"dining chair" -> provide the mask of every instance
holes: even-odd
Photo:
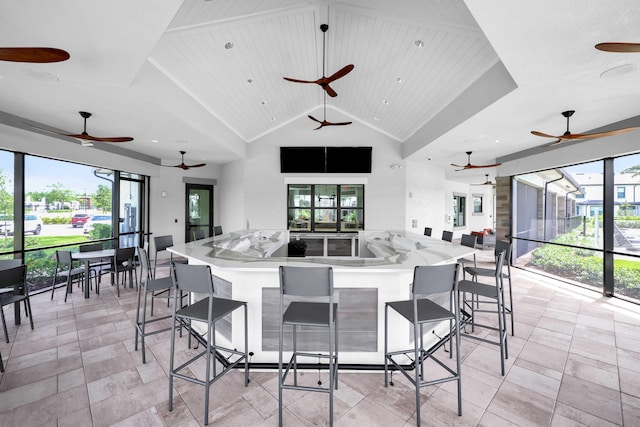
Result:
[[[65,296],[64,300],[66,303],[68,294],[73,292],[73,281],[76,280],[79,285],[84,282],[85,267],[74,267],[71,251],[65,250],[57,250],[55,253],[56,262],[54,271],[52,287],[51,300],[53,299],[58,279],[63,279],[65,284]]]
[[[34,329],[33,317],[29,298],[29,294],[27,280],[27,266],[23,264],[15,267],[5,269],[0,272],[0,312],[5,336],[5,340],[8,344],[9,339],[5,316],[4,315],[4,306],[10,304],[24,302],[25,310],[25,315],[29,318],[31,329]]]
[[[109,267],[104,271],[111,273],[112,281],[112,285],[115,283],[117,290],[117,296],[120,296],[120,275],[122,272],[122,281],[123,287],[126,287],[126,277],[128,272],[129,281],[129,287],[133,287],[134,282],[137,288],[138,285],[137,270],[135,262],[135,254],[136,248],[132,247],[126,248],[116,248],[114,257],[110,267]]]

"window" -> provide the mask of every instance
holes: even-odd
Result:
[[[288,216],[288,230],[296,232],[354,232],[364,229],[364,185],[304,184],[290,184],[288,188],[287,208]]]
[[[466,197],[462,195],[455,195],[454,193],[453,200],[453,217],[454,227],[461,227],[466,225]]]
[[[625,186],[617,186],[617,198],[619,199],[623,199],[626,197],[625,192]]]
[[[475,194],[477,195],[473,195],[473,213],[476,214],[482,214],[483,212],[483,195],[479,195]]]

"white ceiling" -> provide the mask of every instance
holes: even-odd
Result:
[[[260,143],[261,137],[284,126],[317,133],[308,113],[322,121],[324,93],[318,85],[287,82],[283,76],[312,81],[323,75],[321,23],[330,25],[326,35],[326,75],[330,75],[350,63],[355,70],[331,84],[339,96],[327,99],[326,121],[354,121],[352,127],[367,126],[403,144],[405,157],[444,167],[448,176],[478,182],[495,178],[495,168],[456,173],[449,163],[466,164],[465,151],[473,151],[472,163],[493,163],[498,158],[551,142],[530,134],[531,129],[561,135],[567,125],[560,113],[571,108],[577,112],[571,119],[572,133],[586,132],[640,115],[640,54],[616,54],[597,51],[593,46],[602,41],[640,41],[640,1],[622,0],[613,3],[600,0],[342,0],[293,1],[289,0],[138,0],[86,1],[58,0],[54,2],[0,1],[0,46],[49,46],[65,49],[72,55],[69,61],[52,64],[26,64],[0,61],[0,123],[42,133],[29,124],[70,133],[82,131],[81,110],[94,113],[87,123],[88,133],[97,136],[132,136],[135,141],[116,145],[120,148],[147,155],[166,164],[180,163],[179,149],[187,151],[186,160],[220,164],[245,157],[248,144]],[[76,143],[73,139],[61,137],[52,142]],[[341,128],[332,128],[330,135],[338,135]],[[225,49],[226,42],[233,42],[233,49]]]

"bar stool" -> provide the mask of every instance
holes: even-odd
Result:
[[[385,387],[389,385],[388,376],[389,364],[399,371],[415,386],[416,408],[416,424],[420,427],[420,388],[451,381],[457,381],[458,407],[458,415],[462,416],[460,343],[460,319],[459,298],[457,286],[457,279],[459,264],[448,264],[433,266],[415,266],[412,286],[412,299],[408,300],[389,302],[385,303],[385,360],[384,364],[385,374]],[[412,326],[413,348],[389,352],[388,346],[388,330],[389,308],[410,322]],[[428,349],[424,349],[424,327],[427,323],[433,327],[440,323],[449,321],[448,332]],[[455,336],[455,344],[456,368],[452,369],[436,356],[436,351],[452,340]],[[446,376],[436,379],[425,381],[424,361],[430,358],[446,371]],[[434,295],[449,293],[449,309],[435,302]],[[409,366],[413,369],[413,376],[408,373],[406,368],[396,360],[400,355],[412,361]],[[453,358],[453,349],[449,354]]]
[[[173,287],[173,280],[171,276],[161,278],[153,279],[151,274],[150,263],[146,250],[142,248],[138,248],[138,256],[141,268],[141,283],[138,287],[137,300],[135,334],[135,350],[138,351],[138,338],[139,336],[142,348],[142,362],[146,364],[145,337],[149,335],[153,335],[171,330],[171,326],[151,331],[146,330],[147,324],[173,318],[171,314],[147,320],[147,301],[150,294],[152,302],[156,296],[154,292],[161,291],[170,291]],[[142,315],[141,312],[141,299],[144,299],[142,303]],[[153,316],[153,311],[150,315]]]
[[[169,383],[169,410],[173,411],[173,384],[174,378],[182,379],[205,387],[204,425],[208,424],[210,385],[244,361],[244,385],[247,386],[249,382],[248,357],[248,331],[247,302],[214,297],[215,285],[231,284],[220,277],[212,275],[210,267],[206,265],[174,264],[174,304],[172,320]],[[176,368],[174,367],[175,359],[175,335],[178,322],[187,325],[191,335],[196,333],[191,327],[191,321],[204,322],[207,327],[204,345],[205,349]],[[244,308],[244,350],[230,349],[216,344],[216,322],[240,308]],[[206,359],[205,376],[204,380],[198,378],[187,368],[202,357]],[[204,298],[185,307],[180,307],[178,295],[179,291],[194,294]],[[222,368],[221,372],[217,372],[216,361],[220,361]],[[196,367],[195,372],[200,369]],[[213,377],[211,371],[213,367]]]
[[[468,247],[475,249],[477,241],[477,236],[468,234],[462,234],[460,245]],[[476,268],[476,255],[474,251],[472,259],[464,258],[459,258],[458,261],[462,265],[463,271],[463,277],[464,275],[464,269],[466,264],[472,264]]]
[[[489,339],[467,334],[465,336],[479,341],[499,346],[501,358],[501,373],[504,377],[505,371],[504,360],[508,358],[508,354],[506,324],[506,318],[504,300],[502,272],[502,267],[505,255],[505,251],[501,251],[497,257],[495,270],[493,270],[494,284],[490,284],[478,283],[476,274],[474,281],[466,280],[461,280],[458,284],[458,292],[467,293],[473,295],[470,302],[463,297],[461,301],[461,316],[463,317],[462,324],[465,326],[470,323],[474,332],[476,325],[488,329],[493,330],[498,332],[498,340],[494,341]],[[475,312],[492,312],[497,314],[498,326],[496,326],[476,323]],[[476,302],[479,297],[487,298],[496,304],[496,310],[480,310],[476,308],[477,302]],[[466,311],[468,308],[470,312]]]
[[[154,236],[154,241],[155,253],[154,258],[153,277],[155,278],[156,274],[156,270],[158,265],[158,253],[162,252],[173,246],[173,239],[172,235],[164,235],[162,236]],[[184,258],[174,258],[172,253],[170,253],[169,262],[172,263],[180,263],[185,264],[189,262]]]
[[[338,388],[338,351],[337,314],[338,304],[334,303],[333,292],[333,267],[296,267],[280,266],[279,270],[280,278],[280,315],[279,340],[279,387],[278,391],[279,413],[279,425],[282,426],[283,412],[283,389],[329,393],[329,425],[333,425],[333,390]],[[322,387],[320,380],[317,387],[298,385],[297,371],[299,358],[326,359],[329,370],[329,383],[327,387]],[[323,327],[328,329],[328,353],[314,353],[298,350],[297,335],[297,327]],[[292,355],[283,372],[284,325],[292,325]],[[293,369],[293,382],[286,382],[289,371]],[[285,311],[285,296],[290,301]],[[323,303],[318,299],[329,300]]]
[[[453,232],[445,230],[442,233],[442,237],[440,238],[444,241],[452,242],[453,238]]]
[[[505,312],[510,318],[512,336],[514,336],[513,300],[512,295],[512,285],[510,265],[511,254],[512,248],[512,244],[509,242],[497,240],[495,245],[494,256],[497,260],[499,253],[504,251],[505,255],[504,257],[503,268],[506,264],[507,273],[502,272],[502,278],[508,280],[508,292],[509,296],[508,307],[505,299]],[[491,277],[495,275],[495,269],[489,268],[479,268],[473,267],[464,267],[464,276],[467,272],[472,276],[472,280],[477,280],[478,277]]]

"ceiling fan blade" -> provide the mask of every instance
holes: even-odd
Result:
[[[352,122],[326,122],[326,125],[335,126],[339,126],[348,125],[352,124]]]
[[[542,132],[536,131],[531,131],[532,134],[536,136],[550,138],[556,138],[556,139],[560,138],[559,136],[551,135]]]
[[[460,165],[451,163],[450,165],[456,167],[460,168],[464,168],[467,166],[465,165]]]
[[[319,123],[323,123],[321,121],[317,119],[310,115],[308,115],[309,118],[314,121]]]
[[[326,82],[329,83],[340,78],[345,76],[346,75],[354,69],[354,65],[353,64],[349,64],[336,72],[332,75],[326,78]]]
[[[631,53],[635,53],[640,52],[640,43],[613,42],[604,42],[604,43],[595,44],[595,48],[599,50],[608,52]]]
[[[485,168],[496,167],[501,165],[501,163],[495,163],[497,164],[478,165],[468,165],[463,168],[467,169],[474,169]]]
[[[336,97],[337,95],[337,94],[328,84],[325,84],[321,85],[328,95],[332,97]]]
[[[42,47],[6,47],[4,48],[0,48],[0,60],[14,62],[41,63],[48,63],[65,61],[70,57],[69,53],[61,49]]]
[[[629,127],[631,128],[626,128],[608,131],[596,133],[586,134],[572,134],[571,137],[564,137],[559,139],[590,139],[610,136],[630,132],[638,129],[638,127]]]
[[[200,164],[188,165],[189,168],[196,168],[206,166],[205,162]]]
[[[319,81],[320,80],[313,81],[303,80],[291,78],[285,77],[282,78],[288,81],[300,83],[315,83],[320,84]]]
[[[133,140],[135,138],[129,137],[97,137],[87,134],[61,134],[67,136],[78,139],[90,141],[103,142],[110,142],[115,143],[128,142]]]

